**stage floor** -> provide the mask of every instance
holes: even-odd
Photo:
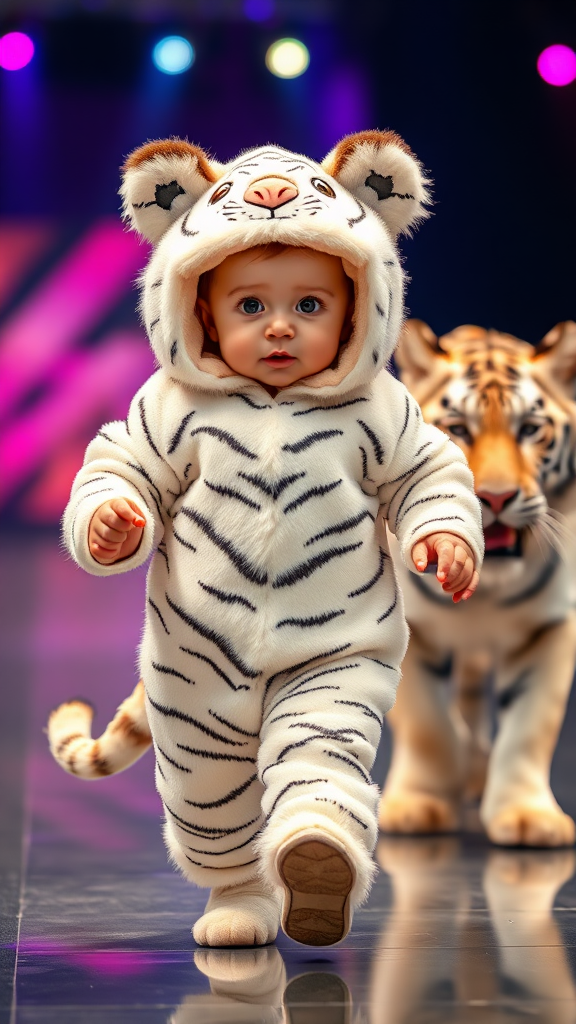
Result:
[[[189,929],[203,907],[206,893],[187,884],[168,866],[160,832],[161,806],[154,789],[151,753],[122,776],[89,783],[70,778],[51,760],[43,731],[50,709],[66,697],[85,696],[97,706],[95,729],[101,729],[136,681],[135,656],[142,620],[144,574],[139,571],[107,581],[86,576],[59,552],[55,537],[29,539],[5,536],[0,544],[2,657],[3,686],[0,698],[0,1024],[230,1024],[234,1022],[304,1024],[431,1024],[527,1020],[557,1024],[576,1022],[576,864],[574,850],[526,851],[492,849],[479,834],[413,840],[382,838],[375,853],[381,869],[367,906],[358,911],[351,934],[340,947],[319,950],[297,945],[281,935],[275,945],[257,950],[204,950],[195,948]],[[565,810],[576,814],[574,725],[576,706],[572,700],[553,770],[553,786]],[[389,752],[385,735],[373,776],[381,783]]]

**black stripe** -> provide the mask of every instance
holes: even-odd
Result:
[[[278,803],[283,796],[293,787],[305,785],[313,785],[330,782],[329,780],[324,778],[316,778],[318,779],[302,780],[294,780],[285,785],[282,790],[278,793],[270,810],[266,816],[266,822],[268,822]]]
[[[282,450],[296,454],[301,452],[318,442],[337,436],[343,436],[344,432],[338,429],[332,429],[330,430],[313,432],[292,444],[286,444],[282,446]]]
[[[373,447],[376,460],[379,465],[382,465],[384,458],[384,451],[377,436],[367,424],[359,418],[357,421],[368,437]]]
[[[131,468],[137,471],[147,482],[153,489],[156,493],[158,500],[161,501],[161,493],[159,489],[152,479],[142,466],[136,463],[128,462],[127,461],[126,465]]]
[[[374,522],[375,518],[367,509],[355,516],[342,521],[330,527],[315,535],[305,542],[304,547],[308,546],[325,537],[336,534],[340,534],[349,530],[360,524],[365,518],[369,518]]]
[[[440,517],[438,516],[426,521],[420,523],[410,531],[409,537],[411,537],[419,530],[428,525],[436,522],[455,521],[460,521],[465,522],[465,519],[461,516],[455,515],[453,516],[446,516]]]
[[[168,557],[167,553],[162,547],[158,546],[156,550],[159,554],[163,556],[166,562],[167,570],[168,574],[170,571],[170,566]]]
[[[340,753],[329,750],[325,750],[324,753],[331,757],[338,759],[354,768],[361,776],[365,781],[371,784],[372,780],[368,772],[365,771],[362,766],[351,758],[347,757]]]
[[[161,673],[171,675],[181,679],[187,683],[191,685],[195,685],[195,681],[190,679],[178,671],[168,666],[162,665],[153,661],[152,666],[155,670]]]
[[[100,481],[105,480],[109,478],[108,474],[98,476],[94,477],[86,481],[80,485],[76,489],[76,493],[81,489],[94,483]]]
[[[307,712],[302,711],[292,712],[284,713],[270,720],[270,724],[272,724],[286,718],[305,715]]]
[[[169,756],[160,746],[156,743],[155,747],[165,759],[166,761],[179,770],[185,773],[190,773],[193,771],[191,769],[182,765]]]
[[[255,738],[259,736],[259,732],[251,732],[240,727],[230,722],[208,708],[208,713],[214,717],[215,719],[235,732],[248,737]]]
[[[242,472],[238,472],[238,476],[251,483],[276,501],[286,487],[297,480],[306,476],[306,472],[300,472],[286,476],[277,481],[266,481],[262,476],[246,474]]]
[[[261,509],[261,505],[244,496],[241,492],[235,490],[224,486],[213,484],[205,479],[204,482],[207,487],[213,491],[224,496],[236,499],[249,507],[253,508],[259,512]]]
[[[183,802],[200,809],[210,809],[222,806],[233,801],[250,787],[257,779],[257,775],[253,774],[247,781],[224,796],[214,801],[203,803],[195,802],[187,799]]]
[[[201,855],[218,856],[222,856],[228,854],[244,847],[254,841],[254,840],[258,834],[259,830],[251,836],[251,837],[241,844],[223,851],[214,851],[200,850],[189,847],[185,847],[190,851]]]
[[[192,725],[200,731],[215,740],[225,744],[238,746],[247,745],[245,741],[234,741],[213,730],[208,726],[196,719],[182,712],[178,709],[163,705],[155,701],[147,694],[148,699],[151,704],[158,712],[166,717],[173,718],[186,723]]]
[[[170,351],[170,361],[173,366],[177,352],[178,346],[178,341],[174,340],[171,346]]]
[[[149,334],[153,329],[160,321],[160,317],[157,317],[150,323],[149,328]]]
[[[332,690],[341,691],[339,686],[326,685],[295,693],[291,693],[274,702],[273,710],[275,711],[279,705],[287,700],[292,699],[292,697],[302,697],[309,693],[324,690]]]
[[[236,438],[230,433],[214,426],[206,426],[196,428],[190,432],[190,437],[200,433],[205,433],[216,438],[226,444],[232,449],[250,459],[255,459],[259,458],[256,454],[250,451]]]
[[[309,665],[313,662],[321,659],[324,660],[351,647],[351,643],[347,643],[342,646],[325,652],[320,653],[304,661],[286,668],[274,674],[267,680],[266,687],[266,692],[275,680],[282,675],[287,675],[297,671]],[[294,679],[289,681],[294,681]]]
[[[384,721],[371,709],[366,705],[360,702],[347,700],[339,700],[335,699],[333,703],[357,707],[363,710],[364,714],[376,720],[381,727]]]
[[[184,622],[206,639],[210,640],[225,656],[244,677],[254,679],[261,675],[261,672],[247,666],[239,656],[227,638],[209,628],[200,622],[172,601],[166,592],[166,599],[169,605]]]
[[[320,615],[307,618],[286,618],[276,623],[276,629],[286,626],[295,626],[302,628],[321,626],[339,616],[345,614],[345,610],[341,609],[323,613]]]
[[[192,544],[180,536],[173,527],[173,535],[176,540],[181,544],[194,552],[197,552],[197,548]]]
[[[253,612],[257,612],[257,608],[250,602],[242,596],[225,592],[204,583],[200,580],[197,580],[198,584],[201,588],[221,602],[231,604],[240,604],[246,607]]]
[[[195,410],[191,410],[183,419],[173,436],[167,449],[167,453],[171,454],[175,451],[179,444],[183,435],[185,429],[188,423],[195,413]]]
[[[412,509],[422,504],[432,501],[442,501],[446,500],[457,499],[459,495],[453,494],[442,494],[440,493],[416,500],[405,508],[400,519],[396,515],[396,523],[399,524]],[[452,518],[462,518],[456,516]]]
[[[212,750],[204,750],[190,747],[177,742],[176,746],[183,751],[193,755],[212,760],[221,760],[229,762],[256,763],[256,759],[248,756],[242,756],[222,753],[218,753]]]
[[[357,736],[367,742],[367,737],[359,729],[344,726],[334,729],[322,726],[312,722],[295,722],[287,728],[304,728],[311,729],[317,736],[317,738],[332,739],[339,740],[345,742],[353,742],[345,737]]]
[[[159,451],[154,442],[150,433],[146,420],[144,405],[144,397],[141,397],[138,404],[139,406],[141,423],[144,433],[149,444],[152,449],[157,456],[157,457],[162,458]]]
[[[362,402],[368,401],[368,399],[364,397],[361,397],[354,399],[337,404],[328,406],[321,405],[312,407],[291,413],[294,417],[308,414],[317,411],[329,411],[342,408]]]
[[[396,595],[393,602],[385,612],[375,621],[379,624],[390,616],[396,607],[397,603],[397,595]]]
[[[170,807],[167,802],[163,800],[164,807],[175,820],[180,823],[179,826],[185,831],[186,829],[195,830],[189,834],[205,835],[207,840],[213,838],[216,840],[222,838],[222,836],[229,835],[239,832],[253,824],[260,819],[260,815],[239,826],[228,828],[206,827],[190,822],[176,814]]]
[[[404,480],[415,473],[427,463],[430,457],[426,456],[421,462],[415,465],[397,477],[390,480],[386,481],[387,485],[393,484]],[[390,505],[398,492],[402,488],[398,488],[397,490],[390,500]],[[429,442],[420,449],[422,450],[433,442]],[[421,478],[425,479],[426,477]]]
[[[405,394],[405,404],[406,408],[405,417],[404,423],[401,431],[398,437],[397,444],[403,436],[406,431],[408,425],[410,412],[410,401],[408,395],[409,394]]]
[[[199,866],[207,870],[215,871],[218,870],[224,870],[228,871],[232,868],[240,868],[251,865],[258,862],[259,858],[255,858],[247,862],[243,862],[240,864],[236,864],[229,866],[222,867],[204,864],[200,862],[195,861],[187,855],[185,855],[188,861],[196,866]],[[186,234],[196,234],[199,232],[191,232],[187,231]],[[187,220],[188,215],[186,217]]]
[[[388,557],[380,547],[380,557],[379,566],[373,577],[362,586],[348,594],[348,598],[353,598],[366,592],[374,586],[382,576],[384,572],[385,559]]]
[[[364,544],[362,540],[356,543],[337,548],[332,548],[320,553],[309,560],[305,562],[297,564],[279,575],[274,581],[272,585],[275,590],[285,586],[291,586],[303,579],[307,578],[324,565],[336,557],[340,557],[349,552],[357,549]]]
[[[156,758],[156,766],[163,780],[166,781],[166,777],[162,768],[159,761]]]
[[[379,660],[375,658],[367,658],[367,660],[371,661],[377,664],[386,669],[398,672],[400,671],[398,667],[385,663],[384,663]]]
[[[527,681],[531,674],[532,669],[526,669],[520,673],[518,677],[510,684],[496,695],[496,701],[498,709],[502,711],[506,710],[521,696],[526,692],[527,686]]]
[[[150,287],[152,288],[156,288],[162,285],[164,279],[160,278],[159,279],[152,283]]]
[[[522,603],[528,600],[540,592],[549,583],[557,569],[560,562],[560,554],[553,548],[542,571],[534,582],[529,586],[519,593],[508,598],[503,601],[498,602],[498,607],[512,607]]]
[[[179,512],[190,518],[204,532],[213,543],[225,553],[241,575],[253,583],[263,587],[268,581],[268,576],[265,570],[255,567],[244,554],[237,549],[228,538],[217,532],[208,519],[195,510],[182,507]]]
[[[327,485],[316,486],[304,492],[284,507],[283,511],[285,514],[300,506],[312,498],[321,496],[332,491],[342,483],[342,477],[338,480],[334,481]]]
[[[326,674],[330,674],[358,667],[362,667],[360,663],[354,663],[350,665],[338,666],[323,670],[312,675],[308,675],[297,684],[298,687],[315,679]],[[295,682],[296,676],[294,679],[287,681],[290,682]],[[297,687],[295,687],[289,692],[293,692]]]
[[[79,502],[84,500],[90,497],[100,494],[114,491],[114,487],[107,487],[105,488],[98,489],[95,491],[86,493],[79,498]]]
[[[363,478],[364,480],[367,476],[368,471],[367,456],[366,450],[361,446],[358,447],[361,452],[362,458],[362,472]]]
[[[170,636],[170,631],[166,625],[165,621],[158,607],[153,600],[149,596],[148,602],[157,614],[162,624],[166,634]]]
[[[252,399],[247,395],[243,393],[230,393],[230,397],[239,397],[247,404],[252,408],[258,410],[263,410],[272,408],[272,405],[260,405],[252,401]]]
[[[352,812],[347,808],[335,800],[323,797],[314,797],[315,801],[320,802],[325,802],[330,803],[336,806],[341,810],[347,814],[360,825],[363,829],[367,830],[368,826],[359,818]]]
[[[437,467],[434,467],[412,483],[405,492],[396,512],[395,517],[397,522],[399,522],[398,518],[401,510],[407,500],[410,493],[426,479],[437,472]],[[404,484],[401,484],[394,493],[388,504],[388,510],[390,513],[391,506],[397,495],[403,488]],[[425,463],[429,461],[429,458],[422,461]],[[414,470],[409,473],[413,475]]]
[[[236,691],[241,690],[245,690],[250,691],[250,687],[245,684],[241,684],[235,685],[224,672],[220,669],[218,665],[208,657],[203,654],[193,651],[185,646],[180,646],[180,650],[203,661],[211,666],[218,676],[220,676],[232,690]]]

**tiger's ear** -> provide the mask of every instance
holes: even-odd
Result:
[[[413,394],[418,391],[418,385],[423,381],[432,382],[445,364],[447,358],[446,354],[439,346],[438,338],[427,324],[417,319],[407,320],[401,333],[394,357],[402,381]]]
[[[412,229],[430,214],[424,207],[432,201],[429,190],[431,183],[424,175],[421,165],[402,138],[393,131],[371,130],[345,136],[322,162],[322,167],[359,200],[370,207],[381,216],[394,239],[401,233],[410,235]]]
[[[576,323],[572,321],[566,321],[558,324],[548,332],[536,348],[534,354],[533,359],[539,370],[543,370],[551,378],[574,400],[576,377]]]
[[[171,224],[190,208],[223,173],[223,167],[211,159],[201,148],[180,139],[173,139],[151,141],[133,151],[126,160],[122,168],[123,178],[120,194],[123,201],[123,218],[148,241],[156,244]]]

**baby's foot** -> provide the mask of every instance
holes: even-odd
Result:
[[[240,946],[262,946],[275,940],[279,928],[281,896],[257,879],[251,880],[234,886],[213,888],[207,903],[204,914],[195,924],[193,930],[194,940],[201,946],[219,947]]]
[[[294,834],[279,849],[276,863],[278,872],[285,887],[282,921],[283,930],[291,938],[303,944],[319,946],[330,945],[341,941],[351,928],[352,914],[350,896],[355,880],[355,871],[350,857],[342,844],[322,830],[315,828]]]

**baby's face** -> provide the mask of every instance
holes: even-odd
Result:
[[[222,359],[237,373],[260,382],[269,389],[286,387],[300,379],[317,373],[331,364],[335,357],[341,340],[349,334],[352,306],[349,284],[339,257],[315,251],[291,248],[271,258],[262,258],[249,250],[227,257],[212,273],[208,301],[198,300],[201,316],[211,339],[219,343]]]

